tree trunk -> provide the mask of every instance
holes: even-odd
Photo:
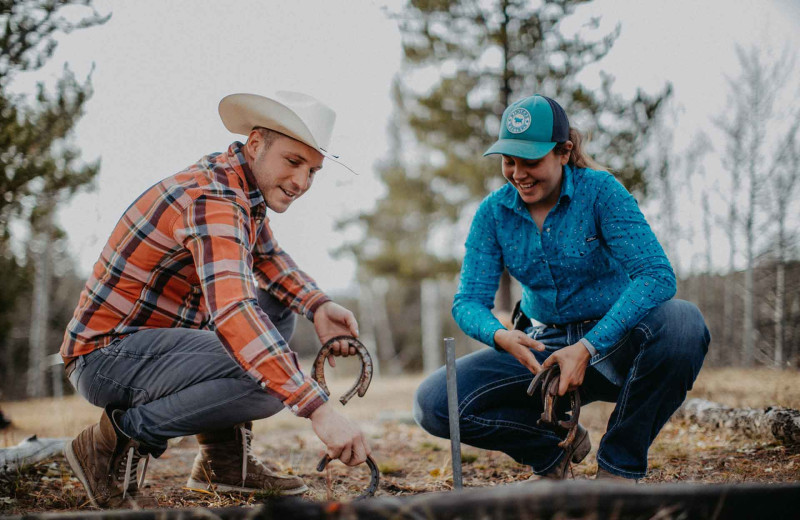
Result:
[[[776,297],[774,314],[775,334],[774,361],[775,366],[779,368],[784,368],[783,353],[784,345],[783,341],[784,331],[785,277],[785,266],[781,258],[778,262],[776,269]]]
[[[358,300],[359,314],[359,330],[360,340],[370,352],[373,359],[373,376],[380,377],[380,351],[378,347],[376,332],[376,321],[373,312],[374,306],[373,301],[374,299],[367,282],[361,280],[359,283],[359,296]]]
[[[420,298],[421,302],[421,319],[423,359],[423,373],[428,374],[442,366],[442,326],[440,300],[439,281],[435,279],[426,279],[421,282]]]
[[[47,332],[48,328],[51,268],[50,264],[51,230],[51,217],[47,216],[42,228],[32,239],[32,253],[34,264],[35,274],[31,314],[29,341],[29,354],[27,392],[27,397],[42,397],[46,395],[46,370],[50,367],[46,366],[45,360],[48,343]]]

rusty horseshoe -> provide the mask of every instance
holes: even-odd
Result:
[[[357,339],[351,336],[337,336],[327,341],[320,350],[315,360],[314,365],[313,377],[327,395],[331,394],[327,387],[324,372],[324,363],[334,343],[338,341],[346,341],[351,346],[355,347],[362,363],[361,372],[359,378],[351,389],[340,397],[339,401],[344,405],[357,393],[360,398],[364,396],[371,382],[373,371],[373,366],[371,357],[365,346]],[[367,456],[366,463],[370,470],[370,483],[366,490],[353,500],[360,500],[373,496],[379,484],[380,472],[372,456]],[[332,459],[326,453],[317,465],[317,471],[321,473]]]
[[[367,498],[372,497],[377,489],[379,482],[379,477],[380,473],[374,460],[371,456],[367,456],[366,463],[370,470],[370,483],[366,490],[360,495],[353,500],[361,500]],[[326,454],[320,461],[317,466],[317,471],[321,473],[332,459]]]
[[[567,431],[566,437],[557,445],[565,449],[573,443],[578,429],[581,403],[578,390],[568,391],[570,401],[571,415],[570,419],[566,421],[557,419],[556,406],[559,398],[558,393],[560,378],[560,367],[556,364],[539,372],[532,381],[527,391],[527,395],[533,396],[537,389],[540,388],[544,409],[539,421],[539,425],[558,426]]]
[[[353,387],[340,397],[339,401],[344,405],[357,393],[360,398],[364,396],[371,382],[373,370],[373,366],[371,357],[365,346],[356,338],[349,336],[337,336],[327,341],[320,350],[314,362],[314,378],[329,396],[330,392],[326,384],[324,370],[324,363],[326,358],[330,353],[333,343],[340,341],[346,341],[351,346],[355,347],[362,363],[360,376]]]

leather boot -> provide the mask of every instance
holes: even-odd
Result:
[[[92,504],[96,507],[119,507],[126,504],[133,505],[133,498],[137,496],[143,482],[149,456],[145,456],[139,451],[140,443],[136,440],[129,437],[119,428],[118,422],[124,411],[107,408],[98,423],[84,430],[70,443],[65,448],[66,458],[72,470],[83,485]],[[141,479],[137,481],[137,473],[139,462],[144,456],[145,461]]]
[[[187,482],[187,487],[199,489],[213,489],[217,491],[238,492],[262,492],[281,495],[295,495],[305,493],[308,489],[302,479],[296,476],[278,474],[276,467],[270,467],[254,456],[251,449],[252,435],[252,421],[226,429],[203,433],[196,436],[201,449],[195,459],[191,474]]]
[[[630,479],[610,472],[602,468],[598,468],[595,478],[595,480],[601,480],[614,481],[627,484],[636,484],[638,479]]]
[[[562,459],[545,474],[542,475],[543,478],[554,480],[564,480],[566,477],[570,462],[579,463],[587,456],[591,449],[591,443],[587,430],[580,425],[578,426],[574,442],[566,449],[565,454]]]

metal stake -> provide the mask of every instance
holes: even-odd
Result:
[[[455,360],[455,349],[454,338],[450,337],[444,339],[446,354],[446,374],[448,407],[451,447],[451,452],[453,471],[453,484],[455,489],[462,489],[462,475],[458,405],[457,380]]]

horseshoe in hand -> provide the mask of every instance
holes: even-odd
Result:
[[[327,395],[331,394],[326,384],[324,370],[324,364],[325,360],[330,353],[333,343],[340,341],[345,341],[351,346],[355,347],[362,363],[360,376],[352,388],[340,397],[339,401],[344,405],[357,393],[360,398],[364,396],[371,382],[373,370],[373,366],[371,357],[365,346],[356,338],[349,336],[337,336],[329,340],[323,345],[316,358],[314,364],[314,372],[313,377],[320,385]]]

